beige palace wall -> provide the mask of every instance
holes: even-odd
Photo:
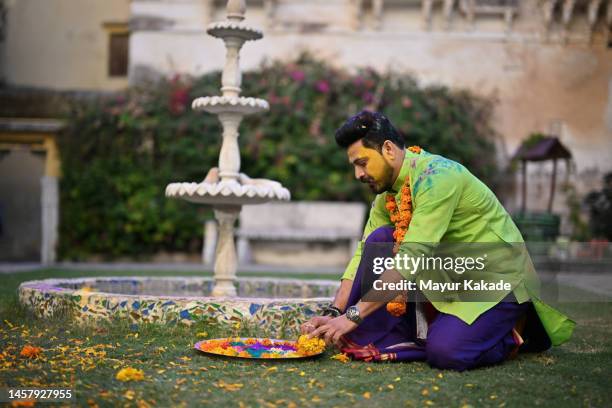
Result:
[[[447,25],[435,13],[429,29],[424,29],[420,8],[389,7],[383,12],[376,27],[370,10],[359,17],[351,19],[350,2],[345,0],[314,1],[284,0],[278,1],[274,21],[257,2],[249,2],[246,23],[264,29],[264,40],[244,45],[240,63],[245,70],[254,69],[265,59],[290,59],[307,50],[338,66],[353,68],[370,66],[380,70],[411,72],[423,83],[440,83],[455,87],[467,88],[478,94],[496,98],[495,126],[503,138],[498,158],[504,166],[523,138],[536,131],[557,133],[574,154],[575,168],[569,179],[582,194],[601,186],[601,175],[612,170],[612,48],[607,47],[601,27],[604,9],[591,41],[589,42],[587,16],[578,14],[573,17],[564,42],[560,23],[553,21],[548,39],[544,34],[544,24],[541,10],[536,2],[522,0],[520,12],[508,33],[503,18],[484,18],[468,24],[459,12]],[[223,68],[224,48],[221,42],[206,35],[202,20],[215,21],[225,19],[222,7],[202,7],[202,2],[187,0],[181,2],[183,10],[193,10],[180,16],[172,1],[158,2],[135,0],[132,4],[132,18],[144,21],[154,15],[168,19],[170,9],[175,13],[163,28],[145,25],[131,33],[130,80],[136,82],[149,75],[198,74]],[[551,165],[534,163],[529,170],[528,209],[544,211],[548,199]],[[517,209],[521,200],[516,179],[510,181],[505,196],[505,205],[511,210]],[[565,166],[561,163],[554,210],[567,214],[566,198],[559,190],[565,179]]]
[[[127,78],[112,78],[107,75],[108,57],[108,33],[103,23],[129,22],[129,0],[4,0],[7,11],[7,22],[4,46],[0,48],[2,52],[1,74],[6,83],[13,85],[63,90],[112,90],[127,86]]]
[[[241,57],[242,68],[255,69],[264,59],[292,59],[305,50],[338,66],[352,68],[369,66],[378,69],[411,72],[423,83],[441,83],[453,87],[467,88],[478,94],[496,98],[495,126],[502,137],[498,158],[504,166],[522,139],[534,131],[555,132],[574,154],[576,167],[570,178],[581,194],[600,186],[601,175],[612,170],[612,49],[606,46],[604,37],[607,9],[601,8],[592,40],[589,42],[587,16],[577,11],[570,19],[565,42],[559,14],[552,20],[548,37],[544,35],[545,24],[539,2],[528,0],[519,1],[520,9],[509,30],[502,17],[479,17],[470,23],[459,9],[455,9],[449,22],[442,19],[440,6],[434,9],[430,27],[424,27],[420,6],[423,2],[384,1],[384,9],[376,18],[370,1],[361,13],[355,11],[356,0],[299,0],[249,1],[246,24],[264,28],[264,40],[244,45]],[[206,35],[206,23],[225,19],[222,3],[209,0],[8,0],[8,21],[1,70],[9,84],[59,89],[113,90],[127,85],[126,79],[112,79],[107,76],[108,34],[102,24],[110,22],[130,22],[130,82],[136,83],[147,77],[180,73],[196,75],[223,68],[225,50],[221,41]],[[528,205],[529,209],[544,209],[548,198],[550,165],[537,164],[530,167]],[[511,193],[517,182],[510,182],[504,202],[511,211],[519,206],[520,195]],[[566,211],[564,194],[557,194],[555,211]],[[563,180],[564,165],[560,165],[559,187]],[[272,13],[264,6],[276,3]]]

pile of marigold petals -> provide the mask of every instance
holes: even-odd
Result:
[[[278,358],[294,358],[310,356],[321,353],[324,349],[325,345],[324,341],[320,339],[308,339],[307,336],[302,336],[296,341],[287,341],[266,339],[248,338],[239,338],[213,339],[200,343],[199,348],[202,351],[220,355],[235,357],[271,359]]]

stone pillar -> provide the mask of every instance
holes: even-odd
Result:
[[[41,179],[41,263],[45,265],[49,265],[56,262],[56,250],[58,239],[59,213],[59,184],[60,168],[59,153],[54,135],[46,135],[43,143],[46,151],[45,170],[45,174]]]
[[[383,16],[384,0],[372,0],[372,9],[374,20],[373,25],[373,29],[376,30],[380,30],[382,27],[383,20]]]
[[[212,296],[236,296],[236,291],[234,283],[236,277],[237,263],[236,251],[234,241],[234,225],[239,215],[241,206],[226,206],[222,208],[215,208],[214,213],[219,225],[219,238],[217,246],[215,263],[214,267],[215,273],[215,284],[212,292]]]
[[[238,143],[238,139],[239,135],[238,130],[243,114],[239,114],[227,112],[228,113],[221,113],[218,115],[223,127],[223,140],[219,158],[219,177],[223,180],[237,180],[239,174],[241,161]]]
[[[202,251],[202,260],[205,265],[211,265],[213,262],[215,257],[214,256],[218,238],[217,223],[215,220],[207,220],[204,225],[204,243]]]
[[[364,7],[363,0],[353,0],[352,5],[353,6],[352,13],[352,20],[351,25],[353,30],[357,31],[362,29],[363,25],[362,23],[364,15]]]
[[[268,29],[274,29],[277,23],[276,14],[276,10],[278,6],[278,0],[264,0],[264,8],[266,19],[266,25]]]
[[[58,178],[46,175],[41,178],[41,201],[42,215],[41,219],[42,225],[41,254],[41,261],[43,265],[49,265],[55,263],[56,259],[56,248],[58,237],[59,213],[59,197]]]

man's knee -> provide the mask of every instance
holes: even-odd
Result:
[[[433,367],[441,369],[448,369],[462,371],[473,367],[473,363],[462,354],[461,351],[456,343],[449,339],[439,338],[441,339],[435,338],[428,339],[426,347],[427,362]]]
[[[393,227],[389,226],[382,226],[372,231],[366,239],[365,242],[367,244],[377,243],[392,242],[394,241],[393,236]]]

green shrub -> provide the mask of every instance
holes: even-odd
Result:
[[[216,72],[195,79],[176,77],[87,103],[74,104],[66,128],[59,140],[62,163],[61,200],[60,257],[78,259],[94,254],[102,254],[110,258],[124,255],[145,256],[161,251],[197,251],[201,243],[202,222],[211,215],[207,208],[164,197],[165,186],[172,181],[201,181],[210,167],[217,165],[222,130],[215,116],[190,110],[190,103],[195,97],[219,94],[220,73]],[[440,86],[420,87],[411,75],[383,74],[367,69],[352,73],[336,69],[304,55],[295,62],[265,64],[257,71],[245,73],[243,80],[243,95],[266,98],[271,104],[270,112],[245,118],[241,126],[240,142],[243,172],[251,176],[278,180],[291,191],[293,200],[319,200],[370,201],[372,197],[367,188],[355,181],[344,151],[335,146],[333,133],[349,116],[365,108],[383,111],[406,136],[409,145],[419,145],[431,152],[439,153],[464,164],[490,186],[496,177],[494,134],[491,124],[492,102],[463,91]]]

